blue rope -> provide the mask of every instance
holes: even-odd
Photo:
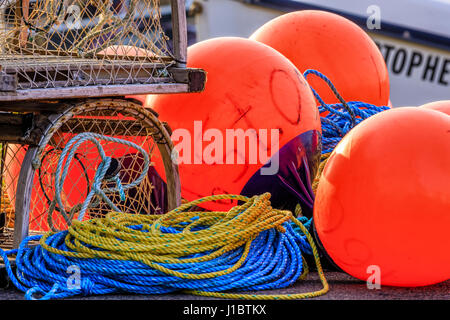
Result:
[[[101,198],[113,211],[121,212],[119,208],[110,200],[107,194],[115,193],[119,192],[121,201],[125,201],[125,190],[135,187],[141,183],[146,176],[149,168],[149,155],[145,150],[135,143],[122,139],[102,135],[94,133],[86,132],[74,136],[66,145],[63,149],[57,164],[54,183],[55,189],[55,200],[51,203],[48,215],[48,221],[52,230],[56,231],[53,225],[52,218],[52,214],[57,204],[59,207],[59,212],[69,226],[75,212],[79,210],[78,220],[82,220],[94,196]],[[81,205],[74,206],[69,215],[65,211],[61,196],[64,183],[68,173],[69,168],[79,146],[87,141],[93,143],[96,147],[102,160],[96,171],[90,191]],[[143,169],[138,178],[131,183],[123,186],[118,173],[110,179],[105,179],[105,176],[110,166],[111,158],[107,156],[99,140],[123,144],[131,147],[140,152],[143,156]],[[113,188],[102,188],[102,183],[106,180],[113,181],[117,186]]]
[[[314,75],[322,79],[330,88],[341,103],[333,104],[326,104],[317,92],[310,86],[314,95],[320,104],[319,109],[319,113],[328,112],[327,116],[321,116],[322,132],[322,155],[333,151],[336,146],[350,130],[364,120],[378,113],[390,108],[387,106],[376,106],[368,103],[355,101],[347,102],[344,100],[330,80],[324,75],[318,71],[309,69],[304,72],[305,80],[308,75]]]
[[[16,287],[25,293],[25,298],[33,301],[38,294],[42,300],[66,298],[70,296],[118,293],[159,294],[174,292],[185,289],[215,292],[232,290],[237,291],[247,291],[277,289],[293,285],[300,277],[303,270],[303,262],[302,252],[312,254],[312,250],[305,235],[294,230],[292,222],[285,222],[286,233],[280,232],[273,228],[262,232],[252,241],[249,253],[243,265],[232,273],[208,279],[186,279],[166,274],[138,261],[101,259],[95,258],[84,259],[68,257],[51,253],[43,249],[40,245],[29,247],[28,242],[38,240],[43,236],[33,236],[26,238],[16,250],[4,251],[0,248],[0,255],[4,260],[8,276]],[[212,260],[195,263],[159,263],[164,267],[188,274],[198,274],[214,272],[230,268],[237,262],[244,252],[244,245]],[[72,251],[64,244],[68,230],[51,235],[46,242],[49,246],[66,251]],[[67,269],[71,266],[77,266],[81,271],[79,287],[69,289]],[[165,227],[160,230],[167,233],[181,233],[183,228]],[[16,253],[16,273],[12,271],[8,256]],[[191,258],[209,254],[210,251],[184,257]],[[140,224],[128,227],[145,232]],[[196,226],[192,231],[201,230],[206,226]]]

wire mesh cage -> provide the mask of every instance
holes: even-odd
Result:
[[[82,204],[92,190],[98,169],[104,158],[101,153],[112,158],[111,169],[100,182],[99,189],[106,191],[106,198],[101,198],[97,192],[86,208],[83,219],[99,217],[114,209],[105,201],[109,200],[116,206],[118,211],[139,214],[153,214],[164,213],[168,206],[175,207],[176,201],[167,198],[166,185],[152,163],[156,157],[169,158],[172,150],[169,134],[150,112],[129,101],[103,101],[99,100],[80,104],[59,118],[42,139],[32,162],[34,176],[29,209],[29,230],[34,231],[64,230],[69,226],[72,219],[79,218],[83,210]],[[64,152],[72,139],[87,133],[95,133],[94,138],[81,140],[74,151],[72,160],[63,157]],[[168,188],[174,191],[178,188],[177,175],[170,164],[165,175]],[[121,199],[120,190],[112,177],[118,177],[123,190],[123,199]],[[61,179],[61,189],[57,191],[55,179],[59,175]],[[67,174],[58,173],[58,169],[62,172],[62,164],[67,164]],[[143,178],[137,184],[130,186],[141,177]],[[93,144],[93,139],[97,140],[100,145]]]
[[[185,33],[186,27],[185,16],[179,13],[184,9],[184,2],[180,0],[172,0],[173,39],[168,38],[161,25],[161,9],[160,0],[0,0],[0,93],[0,100],[20,100],[20,95],[5,94],[5,92],[14,92],[32,89],[46,89],[83,87],[92,89],[80,91],[59,91],[59,97],[72,97],[131,94],[191,91],[187,87],[173,85],[188,82],[176,68],[185,66],[186,38]],[[42,98],[36,90],[27,93],[24,98]],[[121,85],[139,85],[125,89]],[[43,93],[47,99],[50,94],[48,90]],[[170,50],[168,43],[170,39],[172,44]]]
[[[76,0],[72,1],[62,0],[24,0],[13,2],[9,0],[0,0],[0,5],[3,9],[3,20],[1,29],[0,46],[3,50],[1,61],[4,72],[18,74],[18,88],[46,88],[76,85],[147,83],[169,81],[167,67],[173,65],[174,60],[167,48],[167,39],[160,25],[159,0]]]

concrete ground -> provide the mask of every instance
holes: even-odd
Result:
[[[425,287],[410,288],[382,287],[379,290],[375,289],[369,290],[365,283],[341,272],[330,271],[325,273],[330,289],[328,293],[323,296],[312,299],[317,300],[450,300],[450,280],[439,284]],[[203,300],[212,298],[201,297],[183,294],[168,294],[164,295],[112,295],[85,297],[78,297],[72,298],[77,300],[81,299],[96,300]],[[269,291],[257,292],[260,294],[288,294],[314,291],[322,289],[317,273],[311,271],[306,280],[297,282],[294,286],[285,289]],[[6,289],[0,289],[0,300],[19,300],[24,299],[24,293],[10,287]]]

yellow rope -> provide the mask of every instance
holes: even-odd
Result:
[[[312,292],[305,293],[285,294],[245,294],[233,293],[211,292],[191,290],[185,292],[195,295],[224,298],[229,299],[261,300],[290,300],[311,298],[320,296],[326,294],[329,290],[329,286],[325,277],[320,261],[319,255],[313,239],[307,230],[300,221],[293,217],[291,218],[297,226],[299,226],[302,231],[306,236],[312,248],[314,258],[321,283],[324,287],[322,289]],[[309,272],[307,264],[303,263],[304,271],[299,280],[304,280]]]
[[[318,272],[323,288],[315,292],[278,295],[240,294],[191,290],[184,291],[196,295],[236,299],[300,299],[319,296],[325,294],[329,288],[322,269],[317,249],[311,236],[301,222],[294,217],[290,211],[273,209],[270,204],[270,193],[250,198],[239,195],[218,195],[206,197],[192,202],[186,203],[164,215],[136,215],[124,213],[112,212],[103,218],[81,221],[74,220],[65,239],[66,246],[75,252],[61,250],[47,245],[46,241],[52,233],[48,233],[41,238],[40,245],[49,252],[75,258],[97,258],[138,261],[166,274],[186,279],[206,279],[229,274],[243,265],[249,253],[251,242],[263,231],[274,228],[281,232],[286,232],[282,224],[290,220],[296,224],[306,236],[312,249]],[[188,274],[163,267],[160,263],[184,263],[209,261],[244,245],[244,252],[238,261],[230,268],[220,271],[198,274]],[[244,204],[233,207],[229,212],[184,211],[203,202],[220,200],[222,199],[240,200]],[[160,230],[161,227],[183,227],[182,233],[165,233]],[[209,227],[198,231],[190,231],[197,225],[205,225]],[[189,255],[206,252],[211,253],[192,258],[183,258]],[[301,280],[306,277],[308,270],[305,262]],[[133,230],[130,226],[142,225],[142,230]],[[198,220],[192,222],[192,217]],[[191,223],[186,227],[185,222]]]
[[[324,154],[321,155],[321,161],[319,166],[318,171],[314,180],[312,184],[312,188],[315,194],[316,192],[318,187],[319,181],[325,166],[328,160],[331,155],[331,152]]]

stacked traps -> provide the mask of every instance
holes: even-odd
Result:
[[[320,103],[319,110],[321,117],[323,141],[322,154],[323,156],[331,153],[340,141],[351,129],[364,120],[378,113],[390,108],[387,106],[376,106],[368,103],[356,101],[347,102],[344,100],[330,80],[324,75],[318,71],[310,69],[304,72],[305,80],[308,75],[314,75],[320,78],[327,83],[327,84],[341,103],[333,104],[326,104],[317,92],[312,87],[313,94]],[[325,113],[327,115],[321,115]]]
[[[133,141],[148,152],[152,160],[147,175],[140,184],[109,195],[111,202],[123,211],[144,213],[171,210],[181,203],[178,167],[171,159],[173,146],[169,126],[158,119],[158,115],[131,97],[146,94],[202,92],[207,76],[203,70],[186,67],[187,48],[185,0],[162,1],[158,0],[67,0],[0,0],[0,158],[0,248],[17,248],[27,235],[45,232],[51,229],[66,229],[79,206],[89,193],[99,158],[94,148],[81,146],[66,176],[65,185],[56,186],[53,180],[57,160],[67,141],[77,133],[88,132]],[[101,144],[106,153],[112,155],[121,167],[119,174],[123,184],[129,184],[141,173],[144,161],[140,152],[134,147],[108,141]],[[97,206],[92,205],[86,211],[85,218],[104,216],[111,206],[106,197],[96,197]],[[152,163],[156,158],[162,164],[157,173]],[[60,201],[55,198],[56,187],[61,194]],[[170,37],[163,31],[171,26]],[[165,177],[166,185],[159,174]],[[126,201],[121,201],[125,192]]]

